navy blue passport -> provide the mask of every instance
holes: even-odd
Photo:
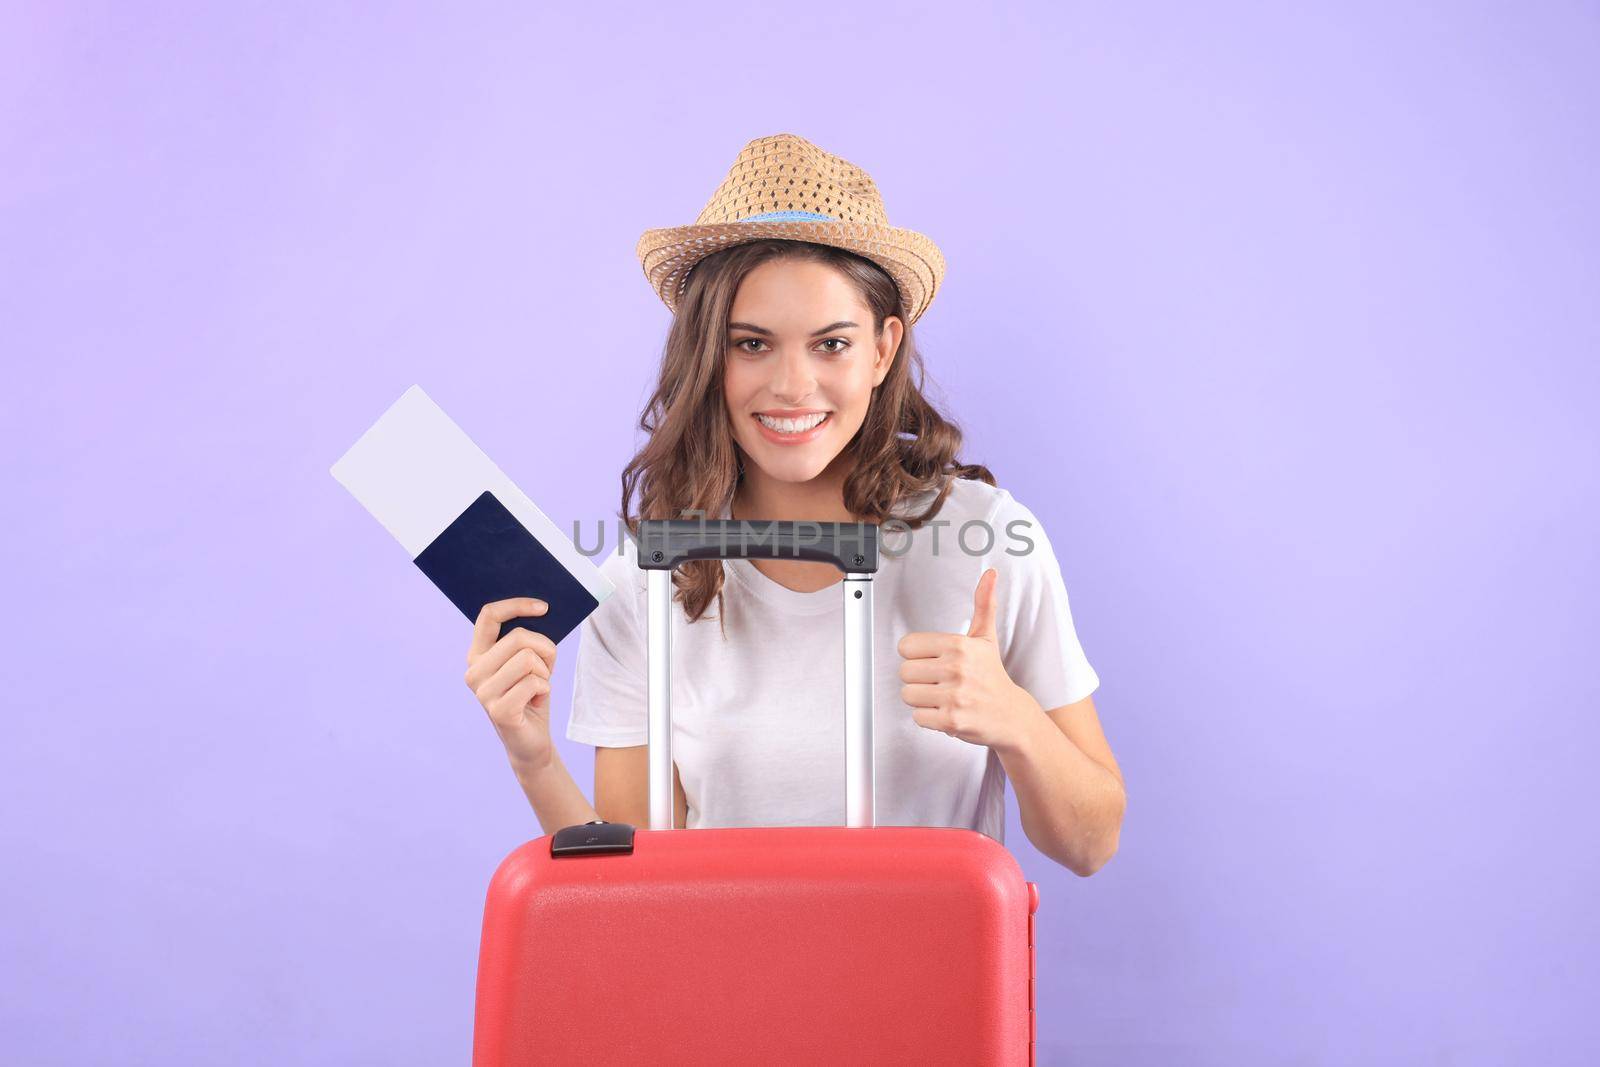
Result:
[[[501,626],[500,638],[516,626],[531,629],[558,643],[599,605],[594,596],[519,522],[491,491],[485,491],[415,557],[416,566],[474,623],[485,603],[513,597],[535,597],[548,603],[546,615],[512,619]]]

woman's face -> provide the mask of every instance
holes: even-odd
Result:
[[[872,391],[888,373],[902,333],[901,320],[887,317],[880,337],[874,339],[872,312],[848,278],[827,264],[809,260],[779,259],[765,261],[745,276],[735,296],[729,322],[729,348],[725,358],[724,393],[736,442],[764,474],[783,482],[804,482],[819,475],[853,438],[866,416]]]

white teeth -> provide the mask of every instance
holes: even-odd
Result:
[[[799,418],[774,418],[758,413],[756,416],[761,423],[769,428],[782,433],[799,433],[813,428],[822,422],[827,416],[827,412],[819,412]]]

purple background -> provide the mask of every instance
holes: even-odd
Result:
[[[5,740],[0,745],[0,1050],[11,1063],[452,1063],[467,1058],[482,892],[499,858],[539,830],[462,675],[469,629],[327,470],[401,390],[418,381],[558,520],[609,514],[669,315],[645,285],[632,249],[643,228],[691,222],[747,139],[794,131],[870,170],[896,222],[934,235],[951,269],[918,337],[971,447],[1053,533],[1087,654],[1104,679],[1096,701],[1131,788],[1120,856],[1084,882],[1032,850],[1010,805],[1009,843],[1043,892],[1039,1039],[1045,1064],[1591,1063],[1597,1049],[1596,525],[1600,251],[1600,18],[1593,4],[1025,5],[939,14],[924,4],[758,9],[751,6],[416,9],[8,5],[0,26],[0,338],[5,360]],[[564,646],[556,718],[564,726],[572,656]],[[591,749],[562,744],[586,791]]]

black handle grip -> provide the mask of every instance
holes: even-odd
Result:
[[[848,523],[776,520],[679,520],[641,520],[637,537],[639,567],[648,570],[670,570],[687,561],[725,558],[793,559],[832,563],[846,573],[874,573],[878,568],[879,526],[873,523]]]

